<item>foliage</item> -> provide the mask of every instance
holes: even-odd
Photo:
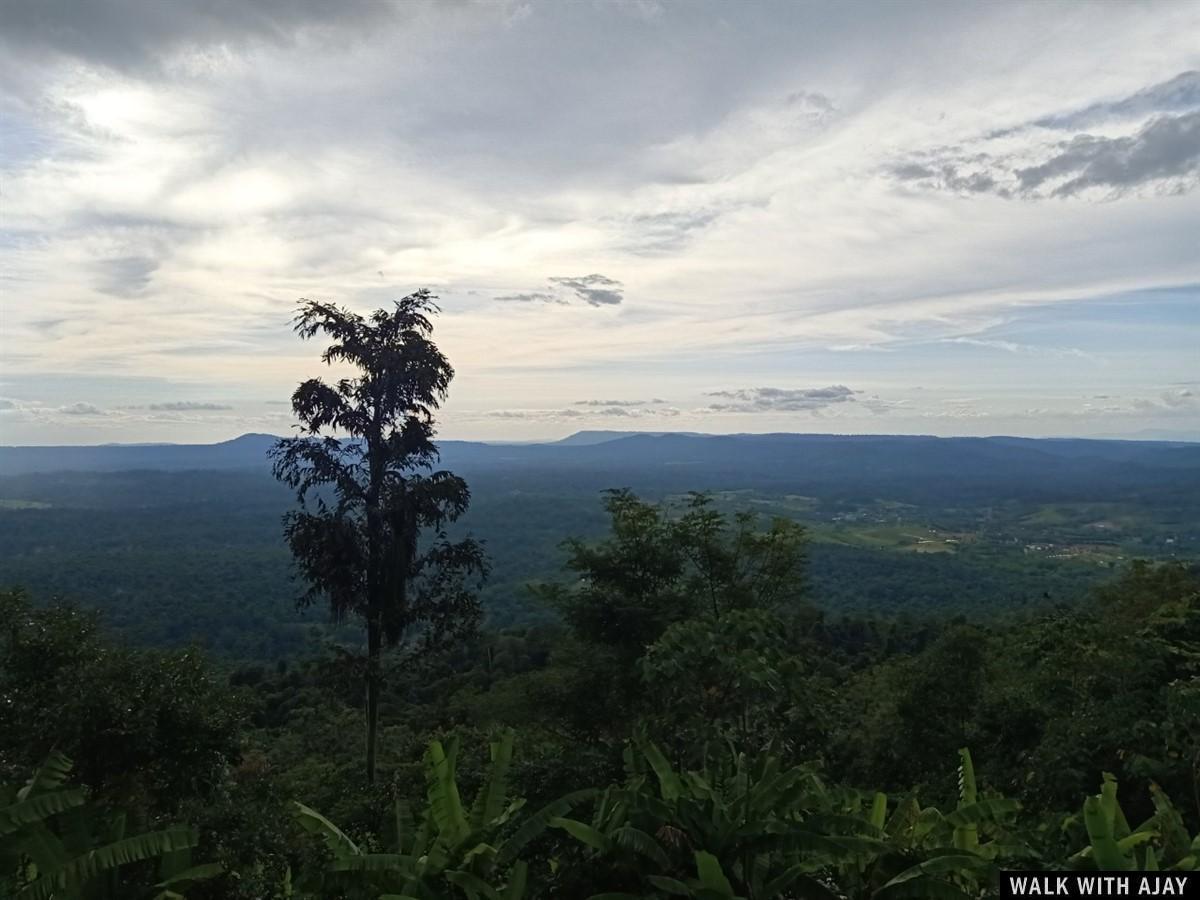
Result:
[[[551,583],[534,586],[534,593],[561,615],[574,640],[570,656],[574,663],[558,705],[570,719],[572,710],[587,712],[575,725],[593,738],[619,742],[627,736],[632,713],[640,712],[638,698],[645,691],[638,671],[673,676],[681,674],[673,648],[707,631],[715,640],[726,619],[746,625],[767,620],[741,615],[752,610],[789,610],[801,590],[806,541],[805,530],[793,521],[776,518],[760,527],[759,518],[749,513],[727,515],[717,510],[710,496],[691,493],[679,514],[669,505],[646,502],[628,490],[606,491],[604,503],[610,518],[610,536],[600,541],[568,540],[568,568],[577,576],[574,584]],[[665,642],[644,670],[639,662],[660,641]],[[699,663],[702,650],[692,660]]]
[[[964,753],[964,792],[956,809],[946,815],[933,807],[921,808],[913,797],[899,803],[888,818],[888,797],[829,786],[813,772],[802,767],[786,767],[771,749],[755,754],[722,755],[697,771],[677,772],[653,743],[642,741],[630,750],[628,781],[602,794],[590,823],[561,817],[551,822],[609,861],[605,877],[613,882],[602,896],[657,896],[656,891],[688,897],[758,900],[783,896],[877,898],[912,896],[960,897],[977,892],[994,871],[993,862],[1008,851],[998,842],[979,843],[980,828],[1001,832],[1017,805],[1000,799],[979,800],[975,795],[968,754]]]
[[[1200,867],[1200,836],[1191,837],[1182,816],[1168,797],[1157,785],[1150,785],[1154,813],[1135,828],[1131,827],[1117,798],[1118,782],[1111,774],[1105,772],[1099,793],[1085,798],[1081,814],[1069,817],[1063,823],[1064,832],[1082,833],[1088,844],[1068,859],[1068,864],[1075,868],[1105,871],[1122,871],[1167,869],[1189,871]]]
[[[510,729],[491,743],[491,764],[475,798],[469,807],[462,802],[457,774],[458,740],[431,742],[423,759],[427,786],[425,809],[416,822],[406,801],[396,800],[394,812],[395,843],[390,852],[366,852],[324,816],[303,804],[296,803],[296,816],[305,830],[323,839],[333,860],[323,868],[297,881],[297,889],[314,891],[323,898],[332,890],[349,897],[391,896],[425,900],[464,896],[473,900],[523,900],[529,873],[521,854],[554,817],[562,814],[594,793],[585,789],[558,799],[535,814],[518,819],[525,800],[508,796],[514,736]]]
[[[570,538],[564,545],[568,552],[567,567],[579,577],[575,586],[542,585],[542,596],[562,614],[565,622],[582,639],[613,648],[622,658],[636,658],[674,622],[702,614],[716,619],[732,610],[783,606],[801,595],[806,533],[796,522],[782,518],[772,519],[765,530],[758,527],[758,517],[747,511],[728,516],[715,508],[711,496],[698,493],[689,494],[682,515],[674,515],[670,506],[643,501],[630,490],[605,491],[604,506],[610,518],[610,536],[599,543]]]
[[[733,610],[715,621],[707,616],[673,624],[648,650],[640,663],[650,708],[644,720],[651,734],[670,748],[675,757],[712,742],[732,741],[738,748],[749,749],[776,739],[790,751],[815,755],[832,702],[831,687],[813,662],[816,647],[799,626],[776,613],[764,610]]]
[[[109,644],[91,616],[54,602],[41,609],[10,595],[1,601],[7,629],[0,633],[0,760],[9,780],[57,746],[78,757],[78,772],[104,822],[120,807],[151,834],[184,817],[196,827],[197,857],[218,860],[228,873],[188,890],[197,899],[326,896],[469,896],[584,897],[592,894],[801,897],[978,896],[994,867],[1092,866],[1115,846],[1122,865],[1193,867],[1200,820],[1200,572],[1185,563],[1132,564],[1088,602],[994,616],[842,616],[814,610],[793,588],[798,566],[767,564],[770,552],[795,562],[821,552],[794,529],[773,534],[769,516],[734,516],[729,497],[697,497],[654,503],[624,491],[605,537],[574,541],[568,580],[540,592],[556,602],[564,618],[436,642],[425,652],[382,657],[380,760],[389,777],[364,787],[360,767],[364,667],[349,627],[331,630],[319,656],[214,668],[195,653],[143,653]],[[986,782],[977,784],[970,758],[948,767],[962,745],[986,749]],[[1077,815],[1068,816],[1105,770],[1121,780],[1120,807],[1114,780]],[[499,813],[473,822],[468,796],[500,796]],[[123,884],[156,885],[149,859],[122,871]],[[609,787],[569,809],[553,805],[590,785]],[[529,819],[540,836],[510,851]],[[396,831],[397,815],[411,802],[416,820]],[[536,526],[562,534],[570,520],[550,518]],[[549,812],[528,819],[512,797]],[[322,813],[289,814],[291,797]],[[898,565],[900,596],[916,596]],[[486,735],[502,735],[491,755],[482,752]],[[112,836],[97,824],[92,844]],[[196,628],[209,611],[197,602]]]
[[[237,757],[242,707],[236,694],[220,682],[200,654],[192,650],[163,653],[113,647],[98,631],[95,615],[70,607],[35,608],[21,593],[0,593],[0,697],[0,777],[11,778],[56,750],[71,756],[77,777],[102,800],[133,808],[137,812],[172,814],[183,797],[209,797],[221,780],[226,767]]]
[[[178,825],[136,834],[128,834],[126,814],[97,808],[88,801],[85,789],[67,785],[72,763],[60,754],[51,754],[20,789],[7,785],[0,788],[0,889],[14,900],[119,900],[141,897],[163,900],[183,897],[181,892],[194,883],[219,876],[222,867],[212,864],[192,865],[191,852],[198,842],[196,830]],[[157,863],[157,875],[147,865]]]

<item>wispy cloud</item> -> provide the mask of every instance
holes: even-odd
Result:
[[[1081,359],[1093,359],[1093,356],[1078,348],[1031,345],[1007,340],[958,336],[958,337],[941,338],[938,342],[944,344],[954,344],[1000,351],[1007,353],[1021,355],[1041,355],[1055,357],[1073,357]]]
[[[108,414],[106,411],[91,403],[83,402],[78,402],[59,407],[53,411],[63,415],[76,416],[103,416]]]
[[[764,387],[707,392],[707,396],[727,399],[728,402],[711,403],[705,410],[713,412],[736,412],[740,413],[769,412],[817,412],[839,404],[854,402],[857,392],[843,385],[833,385],[822,388],[795,389]]]
[[[578,406],[595,407],[638,407],[652,405],[663,405],[668,403],[668,401],[660,398],[655,398],[648,400],[602,400],[592,399],[576,401],[574,405]]]
[[[596,418],[642,419],[647,418],[674,418],[680,415],[680,410],[670,406],[640,407],[631,407],[627,405],[612,405],[599,408],[591,408],[584,410],[574,407],[551,409],[503,409],[484,412],[485,417],[494,418],[536,421],[577,420]]]
[[[155,411],[220,411],[233,409],[231,405],[219,403],[196,401],[172,401],[149,404],[148,409]]]
[[[528,292],[524,293],[520,293],[496,296],[495,300],[501,302],[538,303],[552,303],[565,304],[567,301],[563,298],[555,294],[544,292]]]

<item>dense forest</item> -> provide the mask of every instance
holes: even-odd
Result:
[[[539,589],[562,613],[557,623],[482,632],[438,653],[389,653],[380,738],[380,778],[368,789],[362,779],[362,659],[333,645],[320,657],[273,665],[221,666],[194,650],[141,650],[113,644],[89,612],[6,593],[0,651],[0,759],[7,784],[0,849],[9,866],[22,854],[65,870],[89,853],[123,846],[122,881],[89,896],[155,896],[187,886],[188,897],[586,897],[594,894],[777,897],[971,896],[990,891],[995,867],[1113,866],[1113,846],[1123,866],[1144,866],[1149,852],[1165,865],[1193,866],[1191,835],[1200,829],[1200,695],[1196,687],[1200,640],[1200,571],[1182,564],[1134,564],[1079,604],[979,625],[960,617],[931,622],[867,617],[828,618],[804,601],[803,535],[776,536],[795,555],[771,576],[727,565],[748,535],[726,519],[710,567],[701,566],[665,538],[678,523],[632,497],[616,495],[611,536],[574,547],[567,578]],[[663,550],[654,584],[646,580],[646,545]],[[1106,842],[1089,814],[1098,803],[1116,842]],[[50,836],[55,850],[44,858],[33,850]]]
[[[455,530],[481,539],[493,566],[480,594],[486,622],[497,629],[553,621],[553,615],[527,589],[527,583],[556,578],[566,560],[560,545],[567,536],[598,538],[606,528],[602,490],[628,486],[647,499],[679,507],[692,489],[709,491],[722,511],[746,510],[798,520],[809,529],[807,601],[831,615],[872,613],[886,617],[993,616],[1015,610],[1077,601],[1132,559],[1189,560],[1200,555],[1200,465],[1174,465],[1170,444],[1132,448],[1144,456],[1140,468],[1125,467],[1130,487],[1120,492],[1103,473],[1096,474],[1089,490],[1064,493],[1058,471],[1022,469],[1001,476],[991,461],[959,462],[965,475],[987,472],[991,485],[966,489],[947,483],[936,496],[914,496],[911,468],[872,480],[847,467],[835,488],[814,478],[801,452],[769,466],[788,482],[752,487],[715,464],[660,462],[620,438],[594,446],[629,458],[620,467],[598,472],[548,448],[542,467],[516,465],[507,447],[484,447],[478,459],[453,466],[470,484],[472,501]],[[151,647],[197,645],[224,659],[270,663],[317,651],[327,639],[354,640],[355,633],[331,632],[321,610],[297,611],[294,601],[301,591],[278,523],[292,501],[287,489],[272,479],[264,456],[270,442],[245,440],[252,448],[222,469],[214,459],[182,456],[181,464],[205,467],[23,472],[0,451],[0,585],[21,585],[39,598],[62,597],[104,612],[104,625],[129,643]],[[1084,441],[1067,460],[1086,468],[1105,442]],[[157,460],[135,459],[137,465],[168,464],[175,448],[155,448]],[[875,439],[892,458],[909,442]],[[1169,491],[1154,486],[1163,476],[1173,479]],[[77,464],[99,465],[94,456]]]
[[[367,318],[311,301],[296,319],[300,336],[329,338],[325,358],[353,364],[357,378],[301,383],[292,400],[303,431],[272,446],[273,480],[250,468],[9,473],[3,484],[3,582],[20,585],[0,595],[0,894],[22,898],[667,898],[955,898],[992,896],[1000,869],[1195,869],[1200,833],[1200,567],[1193,563],[1195,476],[1183,447],[1109,448],[1087,476],[1023,480],[1037,457],[944,481],[943,490],[874,468],[855,490],[836,473],[737,479],[716,464],[612,484],[624,469],[585,464],[458,473],[439,468],[432,418],[454,372],[430,339],[429,296],[421,292]],[[1095,471],[1121,471],[1096,497]]]

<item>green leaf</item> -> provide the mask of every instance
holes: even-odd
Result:
[[[399,853],[416,852],[420,849],[425,849],[405,845],[415,843],[415,830],[411,806],[407,801],[397,798],[394,804],[394,820],[396,835],[396,848]]]
[[[56,752],[51,752],[39,768],[35,770],[25,786],[20,789],[17,794],[17,800],[22,801],[38,793],[57,789],[65,783],[73,767],[71,760],[63,754]]]
[[[608,838],[612,845],[633,851],[647,858],[661,868],[669,868],[670,862],[666,853],[658,842],[648,833],[629,825],[624,825],[609,833]]]
[[[486,781],[480,790],[472,806],[470,817],[471,830],[479,831],[488,823],[499,818],[504,808],[504,801],[508,791],[507,779],[512,759],[514,736],[514,729],[508,728],[503,731],[500,738],[490,744],[491,764]]]
[[[576,820],[558,817],[549,820],[550,826],[562,829],[581,842],[600,852],[608,852],[611,848],[611,844],[607,836],[597,829],[590,825]]]
[[[645,757],[658,778],[662,799],[672,801],[678,798],[682,792],[682,784],[678,775],[656,745],[646,740],[641,749]]]
[[[0,811],[0,836],[10,834],[25,826],[40,822],[84,804],[86,797],[85,791],[78,787],[30,795]]]
[[[178,826],[123,839],[95,849],[73,859],[57,871],[47,872],[15,895],[16,900],[48,900],[58,892],[64,891],[68,894],[78,890],[100,875],[129,864],[155,858],[179,849],[195,846],[199,839],[193,829]]]
[[[975,804],[977,800],[977,790],[975,776],[971,754],[967,748],[960,748],[958,752],[960,757],[959,776],[959,806]]]
[[[937,874],[967,874],[990,870],[991,867],[987,860],[973,854],[949,852],[926,860],[903,871],[884,884],[882,890],[900,885],[913,880]]]
[[[551,820],[568,812],[578,804],[595,797],[599,792],[595,789],[583,789],[566,795],[548,804],[536,813],[526,818],[516,830],[499,848],[496,860],[497,866],[504,867],[513,862],[529,842],[533,840],[543,832]]]
[[[1128,852],[1143,844],[1158,838],[1158,833],[1150,831],[1138,831],[1129,835],[1117,842],[1117,846],[1123,853]]]
[[[652,885],[665,893],[677,896],[692,896],[692,890],[684,883],[676,879],[663,876],[649,875],[646,880]]]
[[[501,900],[500,893],[480,878],[469,872],[456,870],[445,872],[445,878],[452,883],[462,888],[472,899],[479,898],[486,900]]]
[[[357,855],[361,852],[357,846],[350,838],[328,819],[316,811],[297,801],[293,801],[298,822],[308,832],[322,837],[335,858],[341,858],[350,855]]]
[[[719,861],[714,855],[705,851],[696,851],[695,856],[698,878],[702,887],[723,897],[734,898],[732,886],[725,874]]]
[[[878,831],[882,831],[885,825],[886,819],[888,800],[887,795],[881,792],[876,792],[873,799],[869,820],[872,826]]]
[[[1083,806],[1084,824],[1090,839],[1093,860],[1097,868],[1104,871],[1123,871],[1131,868],[1131,862],[1121,851],[1113,835],[1113,820],[1110,812],[1106,812],[1103,797],[1087,797]]]
[[[1111,773],[1104,773],[1100,798],[1102,807],[1106,816],[1111,824],[1113,838],[1120,839],[1129,834],[1131,830],[1117,799],[1117,781]]]
[[[451,738],[448,748],[444,748],[441,742],[435,740],[430,743],[425,755],[425,762],[429,808],[440,838],[447,846],[455,846],[469,834],[469,826],[456,781],[456,761],[458,742],[456,738]]]
[[[503,900],[522,900],[525,894],[527,884],[528,870],[527,864],[523,861],[519,861],[512,867],[507,885],[504,892]]]

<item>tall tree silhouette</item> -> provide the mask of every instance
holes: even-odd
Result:
[[[335,622],[355,614],[365,621],[368,648],[365,678],[367,719],[366,768],[368,782],[375,778],[383,650],[406,641],[416,649],[451,641],[476,627],[481,613],[473,586],[487,574],[487,563],[481,546],[473,540],[449,541],[444,529],[467,509],[470,491],[462,478],[446,471],[432,471],[437,459],[434,413],[446,396],[454,370],[431,338],[436,299],[424,288],[365,318],[334,304],[302,299],[294,331],[306,340],[322,334],[332,340],[321,356],[325,364],[351,367],[353,374],[331,382],[316,378],[302,382],[292,396],[292,407],[300,423],[298,437],[282,439],[272,449],[274,476],[295,489],[301,508],[284,516],[285,536],[308,588],[301,605],[327,600]]]

